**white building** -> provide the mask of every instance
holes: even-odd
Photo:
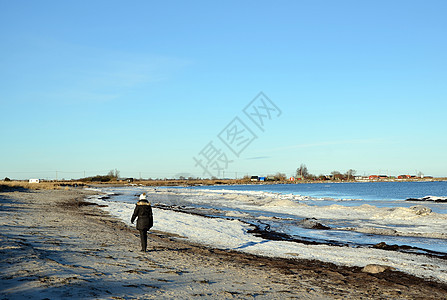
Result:
[[[29,183],[40,183],[40,180],[38,179],[29,179]]]

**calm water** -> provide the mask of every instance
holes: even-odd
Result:
[[[219,190],[221,189],[239,191],[249,191],[268,192],[309,196],[316,199],[306,201],[307,204],[319,206],[323,206],[335,204],[346,206],[357,206],[365,204],[369,204],[378,207],[410,207],[416,205],[423,205],[432,209],[433,212],[447,214],[447,203],[443,203],[412,201],[405,201],[405,199],[412,198],[420,198],[426,196],[430,196],[447,197],[447,181],[439,181],[435,182],[375,182],[353,183],[321,183],[299,184],[271,184],[249,185],[214,186],[208,187],[196,187],[196,189],[202,189]]]
[[[418,198],[430,195],[432,196],[447,197],[447,181],[437,182],[376,182],[354,183],[328,183],[306,184],[279,184],[247,185],[220,186],[206,187],[199,187],[206,189],[219,189],[272,192],[286,194],[292,194],[309,196],[319,198],[350,199],[373,200],[404,200],[408,198]]]

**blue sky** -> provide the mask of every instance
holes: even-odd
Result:
[[[117,168],[123,176],[161,178],[184,174],[203,176],[205,170],[218,177],[240,177],[247,174],[265,175],[280,172],[292,175],[301,163],[306,164],[311,173],[317,174],[354,169],[360,174],[388,173],[392,175],[421,172],[434,176],[447,176],[445,120],[447,70],[446,1],[227,1],[219,3],[212,1],[0,1],[0,93],[1,117],[0,178],[74,178],[105,173]],[[217,137],[236,117],[256,136],[237,156]],[[266,122],[262,131],[242,111],[262,91],[278,109]],[[217,162],[202,155],[210,142],[221,159]],[[204,169],[195,164],[194,157],[206,163]]]

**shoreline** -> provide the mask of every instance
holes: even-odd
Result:
[[[121,186],[150,186],[148,187],[169,186],[173,187],[212,186],[241,185],[268,185],[311,184],[325,184],[362,183],[378,183],[393,182],[397,183],[416,182],[446,182],[447,178],[442,177],[440,178],[429,178],[425,179],[421,178],[413,179],[391,179],[369,180],[313,180],[291,181],[287,180],[281,181],[262,181],[252,182],[254,181],[240,179],[192,180],[171,179],[165,180],[136,180],[131,183],[120,181],[99,182],[74,180],[45,180],[38,183],[30,183],[26,180],[16,180],[8,181],[0,180],[0,191],[10,188],[43,189],[58,189],[78,187],[88,187]]]
[[[350,245],[348,243],[332,241],[323,242],[309,238],[291,236],[285,233],[276,232],[269,229],[263,228],[259,225],[250,223],[243,221],[239,221],[251,227],[253,227],[247,231],[257,237],[260,237],[265,240],[276,241],[286,241],[299,243],[305,245],[321,245],[341,247],[346,247]],[[382,242],[375,244],[356,244],[355,247],[360,248],[370,248],[387,250],[388,251],[404,253],[442,259],[447,261],[447,253],[405,245],[400,246],[395,244],[391,245]],[[218,219],[218,217],[209,216],[207,213],[194,212],[187,209],[182,209],[177,207],[173,207],[157,205],[153,205],[153,208],[168,211],[173,211],[206,218],[214,219]],[[319,223],[315,223],[313,229],[328,229],[330,228]]]
[[[447,283],[447,269],[444,242],[445,242],[444,225],[446,218],[441,216],[419,216],[416,210],[405,208],[394,209],[361,207],[353,210],[339,207],[316,210],[313,206],[293,204],[295,199],[270,198],[266,196],[254,195],[249,196],[230,193],[207,194],[200,191],[185,193],[176,189],[169,191],[136,187],[107,191],[112,195],[110,199],[101,197],[90,199],[95,203],[103,205],[104,209],[130,226],[128,215],[132,213],[134,205],[124,200],[136,195],[144,190],[153,201],[154,213],[158,216],[153,229],[166,230],[192,241],[220,249],[232,249],[242,252],[273,257],[311,259],[347,266],[364,267],[370,264],[380,264],[419,277]],[[313,237],[306,235],[289,236],[287,226],[280,228],[271,223],[286,221],[289,211],[292,215],[299,214],[306,224],[297,226],[306,228],[330,225],[322,219],[327,218],[343,219],[345,214],[353,214],[353,224],[343,223],[346,228],[338,228],[343,231],[334,231],[334,239],[331,231],[317,231]],[[419,248],[420,243],[412,241],[412,237],[423,238],[429,245]],[[249,212],[257,207],[262,211],[259,220]],[[198,200],[199,209],[193,208],[195,201],[181,200],[183,196]],[[345,242],[336,240],[335,235],[345,236],[345,231],[352,239],[341,237]],[[376,234],[369,243],[367,233]],[[319,234],[330,238],[325,241],[319,239]],[[394,223],[393,216],[400,217],[399,222]],[[399,236],[409,239],[408,243],[404,243]],[[227,205],[233,209],[219,211]],[[206,209],[209,205],[216,208]],[[278,216],[272,218],[270,213]],[[395,244],[408,245],[400,247]],[[241,211],[237,210],[240,203]],[[265,231],[260,233],[257,228]],[[246,208],[248,214],[243,214]]]
[[[110,299],[114,297],[139,298],[178,297],[186,299],[199,297],[224,299],[233,297],[245,299],[259,298],[298,297],[308,299],[338,299],[348,297],[352,298],[393,299],[401,298],[440,299],[447,293],[447,284],[433,282],[389,269],[377,274],[366,273],[357,267],[343,267],[319,261],[263,257],[234,251],[216,249],[185,241],[171,234],[159,231],[150,231],[148,244],[154,248],[146,254],[137,253],[139,240],[137,231],[93,205],[86,204],[85,197],[98,193],[75,189],[62,190],[28,190],[0,192],[2,229],[1,234],[0,262],[2,286],[0,294],[4,300],[27,296],[34,298],[76,297]]]

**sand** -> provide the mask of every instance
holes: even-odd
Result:
[[[262,257],[231,251],[219,250],[188,242],[168,233],[157,231],[149,231],[149,251],[145,253],[140,252],[138,233],[135,229],[112,217],[95,205],[90,205],[82,199],[93,192],[80,189],[58,190],[15,190],[0,192],[0,299],[57,299],[61,298],[88,299],[159,299],[168,298],[190,299],[194,298],[217,299],[343,299],[447,299],[447,284],[432,282],[391,270],[386,270],[376,274],[362,272],[361,268],[350,268],[317,261],[277,259]]]

